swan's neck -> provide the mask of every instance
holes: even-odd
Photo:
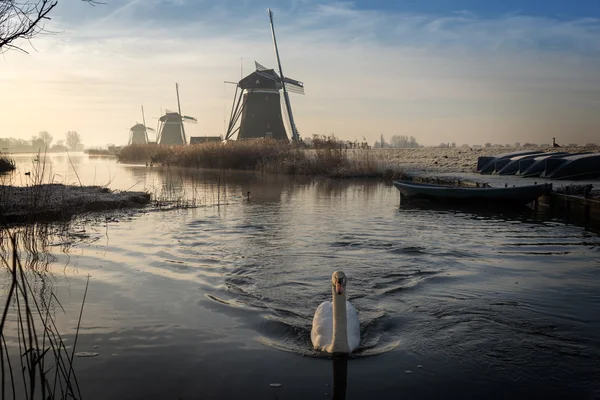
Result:
[[[335,288],[332,288],[333,301],[333,338],[330,353],[349,353],[348,337],[347,332],[347,322],[346,299],[346,294],[344,291],[340,296],[335,292]]]

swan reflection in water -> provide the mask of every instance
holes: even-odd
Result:
[[[333,364],[333,387],[332,400],[346,400],[347,376],[347,364],[348,358],[344,355],[339,356],[334,356],[332,360]]]

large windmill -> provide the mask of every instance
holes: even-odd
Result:
[[[159,118],[159,125],[157,143],[161,145],[181,145],[187,143],[184,126],[184,122],[197,123],[197,118],[188,116],[181,114],[181,109],[179,97],[178,85],[176,82],[176,89],[178,108],[178,112],[173,112],[165,109],[165,114]]]
[[[274,47],[279,70],[279,74],[273,69],[268,69],[255,61],[256,71],[241,79],[237,84],[228,127],[225,138],[227,140],[232,138],[234,134],[238,131],[238,139],[261,138],[268,137],[279,140],[289,140],[284,123],[281,101],[280,90],[283,91],[284,110],[289,119],[289,128],[293,140],[298,141],[299,137],[293,116],[288,91],[304,95],[304,84],[299,81],[284,77],[278,51],[274,30],[272,12],[268,9]],[[238,127],[235,126],[242,117]]]
[[[143,124],[137,123],[133,126],[130,129],[129,141],[128,145],[137,144],[145,144],[149,143],[148,135],[147,131],[154,131],[154,129],[146,126],[144,113],[143,106],[141,106]]]

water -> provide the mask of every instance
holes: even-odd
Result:
[[[85,399],[131,399],[246,398],[285,399],[332,398],[360,399],[377,397],[406,398],[600,398],[600,236],[579,227],[529,214],[509,215],[400,207],[398,190],[381,182],[305,180],[245,173],[214,173],[119,165],[114,160],[80,156],[53,156],[47,161],[56,181],[105,184],[114,189],[151,190],[161,194],[177,192],[196,200],[197,208],[150,212],[117,212],[112,219],[93,219],[75,224],[66,244],[52,246],[53,258],[47,279],[65,308],[66,316],[58,311],[59,327],[72,341],[87,275],[91,278],[77,350],[100,353],[95,357],[76,359],[75,366]],[[358,353],[348,360],[334,361],[310,349],[311,318],[320,302],[330,299],[330,275],[335,270],[343,270],[348,277],[347,295],[359,312],[362,341]],[[24,174],[31,166],[31,155],[16,157],[20,169],[11,177],[14,183],[27,184]]]

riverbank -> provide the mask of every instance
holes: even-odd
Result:
[[[68,219],[74,215],[87,212],[104,211],[143,206],[150,203],[150,194],[145,192],[112,191],[107,188],[96,186],[73,186],[58,184],[42,184],[24,187],[6,186],[0,186],[0,217],[3,223],[28,223],[41,221],[60,220]]]
[[[491,156],[525,150],[536,150],[543,152],[563,151],[571,153],[586,152],[600,152],[600,146],[589,146],[553,148],[536,148],[532,147],[506,148],[493,147],[487,148],[439,148],[435,147],[410,149],[394,149],[390,148],[366,150],[352,150],[358,154],[363,151],[371,151],[375,160],[392,168],[402,168],[408,172],[453,173],[460,173],[475,172],[478,157],[485,156]]]
[[[557,151],[564,151],[572,153],[587,151],[600,153],[600,147],[594,146],[551,148],[501,148],[497,147],[483,148],[443,148],[431,147],[399,149],[394,148],[372,149],[302,149],[294,148],[285,143],[269,140],[233,142],[224,143],[207,143],[190,146],[174,146],[134,145],[123,148],[119,154],[120,162],[216,169],[247,170],[256,170],[296,175],[316,175],[337,178],[391,178],[395,179],[425,172],[433,174],[450,173],[466,173],[475,171],[478,157],[494,155],[522,150]]]
[[[144,163],[149,166],[156,165],[223,170],[249,170],[290,175],[321,176],[336,178],[379,178],[398,179],[405,176],[401,168],[394,169],[381,163],[374,157],[375,153],[368,150],[350,150],[334,148],[310,149],[300,149],[283,142],[266,139],[251,141],[231,141],[224,143],[216,143],[212,142],[195,145],[175,146],[133,145],[123,148],[119,154],[119,161],[123,163]]]

